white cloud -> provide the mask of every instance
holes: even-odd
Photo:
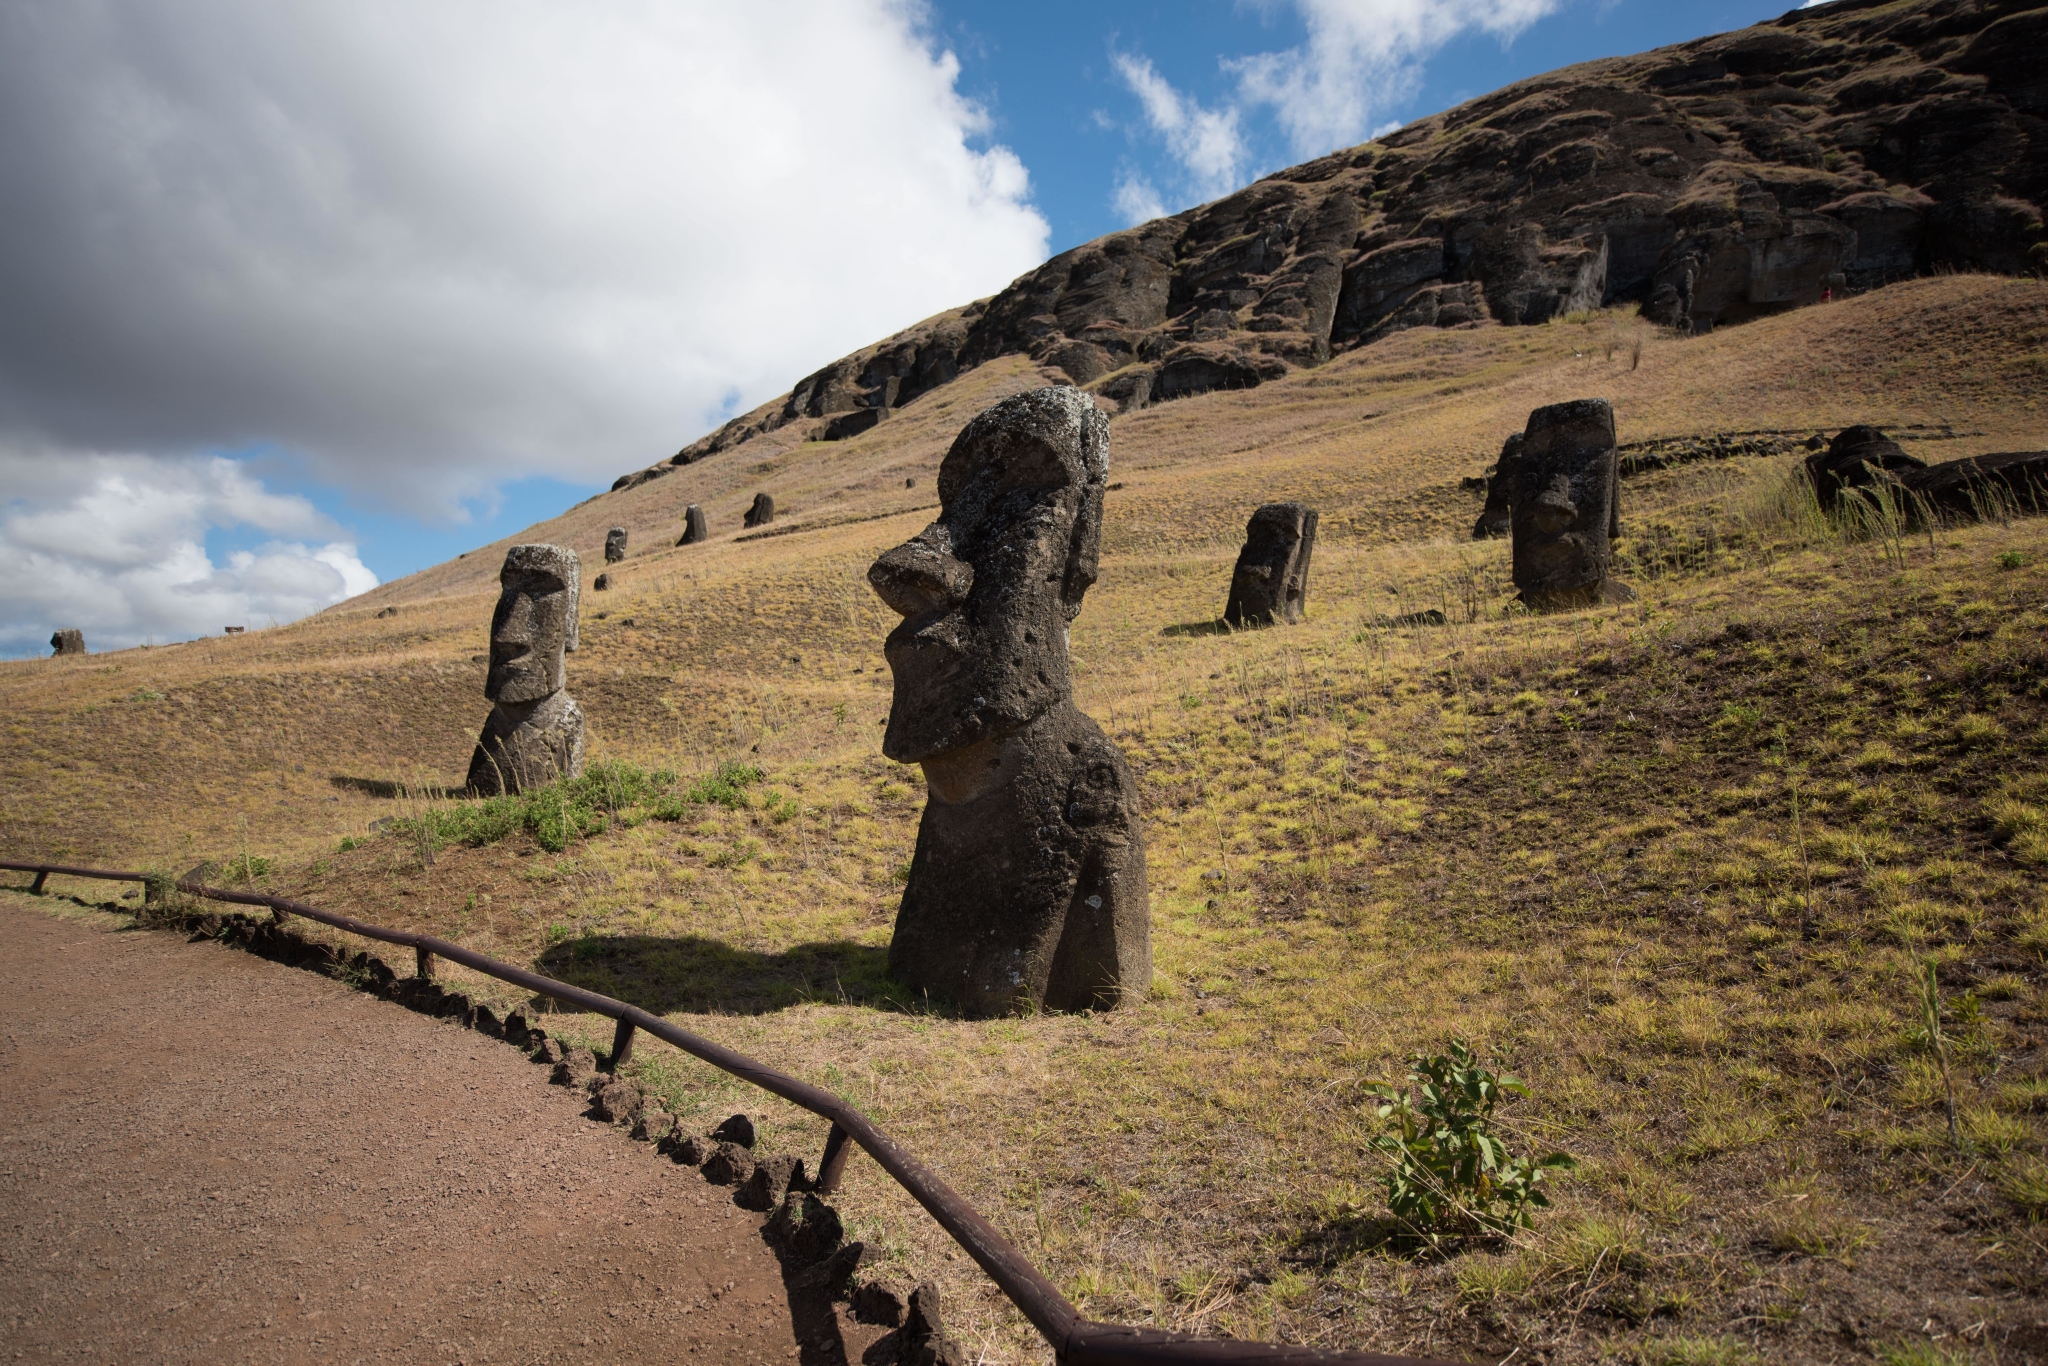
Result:
[[[1271,105],[1296,154],[1307,158],[1362,141],[1376,118],[1385,119],[1388,108],[1414,93],[1422,79],[1421,62],[1452,39],[1474,29],[1508,42],[1538,20],[1556,11],[1562,0],[1293,0],[1309,33],[1304,46],[1235,60],[1225,64],[1238,75],[1240,94],[1246,104]]]
[[[1149,128],[1162,138],[1200,196],[1208,199],[1238,186],[1247,154],[1236,109],[1211,110],[1174,88],[1145,57],[1113,53],[1115,66],[1129,88],[1139,98]]]
[[[1127,171],[1119,176],[1113,198],[1114,207],[1125,223],[1132,226],[1165,216],[1169,212],[1156,189],[1148,179],[1134,172]]]
[[[0,521],[0,653],[46,652],[48,632],[57,627],[79,627],[94,651],[218,632],[228,625],[259,627],[300,617],[377,585],[377,579],[334,525],[302,498],[270,494],[236,462],[216,456],[168,460],[138,455],[71,455],[63,459],[0,453],[0,477],[13,494]],[[232,551],[217,565],[204,547],[209,530],[243,528],[271,535],[258,549]]]
[[[311,477],[428,516],[457,515],[458,501],[528,473],[595,482],[653,461],[818,365],[930,313],[997,289],[1044,258],[1048,234],[1020,160],[1004,147],[976,147],[987,119],[956,90],[957,61],[931,44],[914,0],[617,0],[593,7],[540,0],[181,0],[106,0],[86,5],[0,4],[0,298],[0,439],[19,449],[176,455],[268,445],[301,459]]]

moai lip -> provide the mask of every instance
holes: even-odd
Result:
[[[898,980],[973,1015],[1111,1007],[1147,991],[1151,975],[1146,871],[1136,783],[1119,750],[1073,703],[1067,631],[1096,575],[1108,457],[1108,423],[1087,394],[1057,386],[1018,395],[980,414],[962,431],[940,467],[940,519],[871,565],[869,583],[903,619],[884,644],[896,685],[883,747],[890,758],[923,766],[929,794],[890,950],[890,970]]]
[[[1319,514],[1304,504],[1289,502],[1264,505],[1254,511],[1247,525],[1246,539],[1235,566],[1224,616],[1232,626],[1301,621]]]
[[[1568,610],[1598,603],[1630,600],[1634,594],[1612,577],[1612,541],[1618,533],[1619,462],[1611,405],[1605,400],[1587,398],[1535,409],[1527,422],[1511,491],[1513,580],[1525,605],[1536,611]]]
[[[485,795],[526,791],[559,778],[580,775],[584,765],[585,725],[581,709],[565,690],[565,655],[577,648],[580,565],[575,552],[555,545],[528,544],[511,547],[501,569],[501,595],[493,616],[486,694],[495,704],[474,751],[468,777],[469,788]]]

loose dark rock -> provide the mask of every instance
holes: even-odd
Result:
[[[560,1040],[549,1036],[541,1035],[533,1049],[533,1055],[536,1062],[552,1065],[563,1063],[568,1057],[569,1051]],[[574,1080],[565,1079],[561,1084],[577,1084]],[[595,1067],[594,1054],[591,1060],[591,1067]]]
[[[676,1123],[675,1116],[664,1110],[656,1108],[647,1108],[642,1110],[634,1126],[631,1136],[638,1140],[658,1143],[672,1132]]]
[[[643,1100],[641,1091],[629,1081],[614,1077],[596,1091],[593,1096],[592,1113],[594,1117],[608,1123],[624,1123],[634,1121],[641,1111]]]
[[[712,1131],[711,1138],[716,1142],[729,1142],[750,1150],[757,1141],[756,1129],[751,1119],[744,1114],[733,1114]]]
[[[903,1324],[907,1310],[907,1298],[898,1287],[887,1281],[876,1280],[865,1282],[853,1290],[849,1305],[857,1321],[897,1328]]]
[[[910,1295],[906,1311],[906,1320],[901,1331],[902,1352],[900,1358],[905,1366],[966,1366],[966,1355],[945,1329],[941,1315],[937,1287],[928,1281],[919,1285]]]
[[[735,1199],[741,1207],[765,1212],[775,1209],[782,1201],[793,1183],[801,1185],[804,1166],[803,1160],[787,1154],[775,1154],[759,1160]]]
[[[597,1062],[593,1053],[586,1047],[578,1046],[569,1050],[555,1066],[550,1079],[553,1084],[576,1087],[583,1087],[598,1074]]]
[[[747,1149],[729,1141],[722,1141],[717,1143],[711,1154],[701,1166],[707,1180],[719,1185],[740,1185],[750,1178],[755,1166],[754,1158]]]
[[[717,1150],[718,1142],[706,1136],[693,1134],[678,1137],[673,1134],[667,1148],[672,1158],[679,1163],[691,1166],[702,1166]]]
[[[843,1224],[835,1209],[812,1194],[790,1191],[769,1222],[767,1230],[769,1236],[783,1247],[795,1263],[806,1266],[821,1262],[840,1248],[844,1241]]]

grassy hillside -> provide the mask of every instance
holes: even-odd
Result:
[[[1021,361],[985,366],[850,443],[730,451],[522,534],[571,542],[594,573],[604,527],[624,522],[643,548],[586,607],[570,684],[592,718],[597,758],[667,773],[652,793],[597,786],[605,831],[429,845],[367,823],[393,815],[455,830],[474,806],[431,791],[460,777],[484,710],[481,660],[498,553],[484,550],[292,627],[228,641],[0,666],[10,745],[0,764],[0,847],[170,870],[241,852],[272,861],[267,884],[389,924],[424,927],[637,1001],[853,1096],[974,1199],[1094,1315],[1303,1341],[1555,1361],[2028,1360],[2048,1352],[2037,1318],[2044,1273],[2048,808],[2048,522],[1846,541],[1784,497],[1793,455],[1696,462],[1624,482],[1624,556],[1638,604],[1543,620],[1509,612],[1504,545],[1464,540],[1478,497],[1460,489],[1537,404],[1596,394],[1614,400],[1623,439],[1886,424],[1927,459],[2048,444],[2048,285],[1950,276],[1679,341],[1603,313],[1535,328],[1410,332],[1257,390],[1190,399],[1115,418],[1103,574],[1073,632],[1081,704],[1124,746],[1144,784],[1157,974],[1149,1002],[1112,1015],[962,1023],[894,992],[880,968],[923,794],[915,774],[879,758],[887,614],[862,580],[867,561],[923,524],[938,454],[973,410],[1037,379]],[[1578,1156],[1534,1232],[1506,1247],[1427,1257],[1386,1240],[1366,1083],[1459,1035],[1507,1062],[1535,1093],[1505,1110],[1517,1145]],[[1212,628],[1249,508],[1304,497],[1324,518],[1305,625],[1231,635]],[[994,1360],[1036,1359],[1029,1332],[872,1167],[856,1162],[842,1208],[911,1271],[949,1282],[966,1337]],[[819,1144],[807,1121],[658,1050],[635,1065],[694,1118],[745,1105]],[[1957,1112],[1956,1143],[1916,981],[1934,966]],[[736,512],[759,486],[793,509],[794,534],[741,540]],[[653,544],[696,501],[725,532],[703,547]],[[1388,624],[1434,606],[1445,627]]]

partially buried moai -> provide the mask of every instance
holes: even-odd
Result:
[[[1512,492],[1519,474],[1523,434],[1518,432],[1508,436],[1492,473],[1488,478],[1486,500],[1473,528],[1473,539],[1485,539],[1509,534],[1512,526]]]
[[[1258,507],[1247,524],[1246,539],[1235,566],[1224,616],[1232,626],[1301,621],[1306,598],[1308,577],[1318,521],[1318,512],[1301,503],[1273,503]]]
[[[1136,783],[1121,753],[1073,703],[1067,628],[1096,578],[1108,452],[1108,423],[1088,394],[1060,386],[1017,395],[976,416],[954,442],[939,471],[940,518],[871,565],[869,583],[904,619],[885,641],[895,689],[882,749],[889,758],[922,765],[929,795],[890,949],[889,968],[898,979],[977,1016],[1113,1006],[1146,993],[1151,977],[1147,883]]]
[[[684,521],[684,530],[676,544],[680,546],[702,543],[708,539],[708,521],[701,505],[689,505],[686,510]]]
[[[53,656],[82,655],[86,653],[82,632],[76,628],[63,628],[54,632],[50,640]]]
[[[1535,611],[1555,611],[1633,599],[1634,594],[1612,577],[1612,541],[1618,534],[1619,462],[1612,409],[1607,401],[1589,398],[1535,409],[1526,425],[1509,496],[1512,503],[1512,576],[1524,604]]]
[[[743,527],[753,528],[772,523],[777,513],[773,497],[765,492],[757,492],[748,510],[743,516]]]
[[[606,564],[620,563],[627,556],[628,532],[624,527],[613,527],[608,532],[604,549]]]
[[[483,796],[526,791],[559,778],[579,776],[584,766],[585,724],[581,708],[565,690],[565,654],[577,649],[580,566],[575,552],[552,544],[528,544],[511,547],[501,570],[501,594],[493,616],[486,695],[496,704],[479,739],[468,774],[468,787]]]

